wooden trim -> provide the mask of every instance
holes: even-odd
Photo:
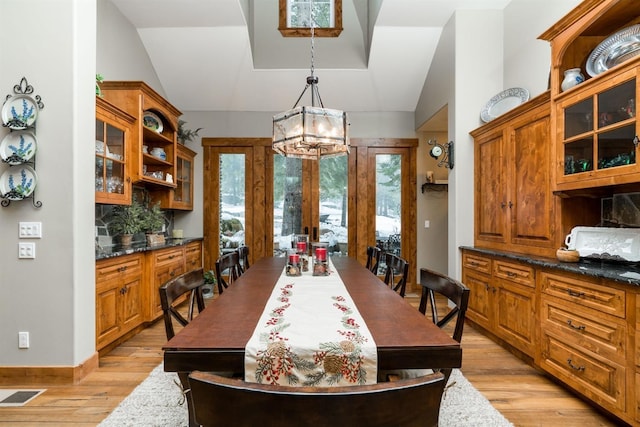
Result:
[[[279,0],[279,24],[278,29],[283,37],[311,37],[311,28],[289,27],[287,25],[287,0]],[[342,19],[342,0],[334,0],[334,27],[328,28],[314,28],[314,37],[338,37],[343,30]]]
[[[44,366],[28,366],[0,367],[0,385],[23,384],[77,384],[99,366],[99,357],[96,351],[83,363],[74,367],[66,366],[58,366],[54,367]]]

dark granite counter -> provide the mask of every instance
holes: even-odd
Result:
[[[605,279],[640,287],[640,267],[639,263],[629,263],[610,261],[604,261],[596,259],[582,258],[576,263],[561,262],[556,259],[539,257],[473,247],[463,246],[459,248],[481,254],[501,257],[521,262],[527,263],[534,266],[558,270],[586,276]]]
[[[95,259],[98,260],[112,258],[124,255],[161,249],[184,245],[190,242],[204,240],[200,237],[198,238],[183,238],[179,239],[175,238],[167,238],[164,244],[160,244],[151,246],[147,245],[146,242],[135,242],[131,245],[127,247],[124,247],[120,245],[115,245],[111,247],[101,248],[96,245],[96,254]]]

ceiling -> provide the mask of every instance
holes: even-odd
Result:
[[[309,38],[283,38],[278,31],[278,0],[111,0],[137,30],[167,96],[176,107],[183,111],[257,111],[276,112],[291,108],[301,94],[311,67],[311,44]],[[337,38],[315,38],[313,59],[320,94],[325,107],[354,111],[411,112],[415,109],[443,27],[457,9],[502,9],[512,0],[343,0],[343,33]],[[310,105],[308,91],[300,105]]]

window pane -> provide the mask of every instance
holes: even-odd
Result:
[[[384,154],[376,156],[376,237],[377,245],[385,252],[390,252],[401,256],[400,234],[401,230],[401,155],[394,155]],[[378,274],[382,274],[385,270],[382,264]]]
[[[320,198],[319,212],[320,228],[319,241],[329,243],[329,250],[330,254],[334,254],[347,255],[347,245],[348,241],[347,226],[347,176],[348,156],[320,158]]]
[[[245,154],[220,154],[220,241],[220,253],[222,254],[230,251],[244,244],[245,234]]]
[[[290,28],[311,28],[311,16],[310,12],[311,0],[287,0],[287,26]],[[335,26],[334,21],[334,0],[313,0],[314,13],[313,14],[314,28],[331,28]]]
[[[281,155],[273,155],[274,163],[274,213],[273,217],[274,223],[274,229],[273,233],[274,243],[274,255],[280,255],[284,256],[286,250],[291,248],[292,234],[302,233],[302,160],[297,158],[286,158]]]

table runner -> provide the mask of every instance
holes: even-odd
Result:
[[[377,376],[377,348],[372,336],[341,279],[330,262],[331,275],[325,276],[314,276],[309,272],[297,277],[287,276],[283,273],[278,280],[255,329],[245,348],[245,380],[251,382],[286,385],[313,386],[333,386],[375,384]]]

